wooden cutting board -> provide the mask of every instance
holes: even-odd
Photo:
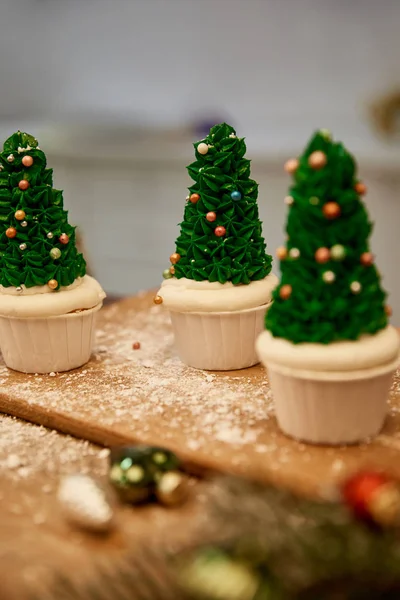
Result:
[[[233,473],[286,486],[300,493],[327,495],[338,478],[357,468],[384,468],[400,478],[400,375],[396,374],[390,400],[390,413],[382,433],[372,443],[342,448],[316,447],[298,443],[279,433],[274,415],[272,399],[265,370],[259,366],[236,372],[210,373],[185,367],[174,354],[172,335],[167,314],[162,307],[153,305],[150,292],[105,307],[100,313],[98,335],[94,354],[90,363],[81,369],[68,373],[45,375],[26,375],[10,371],[0,362],[0,411],[106,446],[139,443],[165,445],[178,453],[191,470],[202,472],[208,469]],[[140,342],[140,350],[132,349],[135,342]]]

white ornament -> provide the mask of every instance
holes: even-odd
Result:
[[[197,147],[197,151],[202,155],[203,155],[207,154],[209,150],[209,146],[206,143],[202,142]]]
[[[19,293],[21,293],[23,290],[22,286],[18,286],[17,288],[16,286],[16,291]]]
[[[126,474],[126,478],[132,483],[138,483],[142,481],[144,479],[145,473],[144,469],[139,465],[133,465],[127,470]]]
[[[53,232],[48,232],[47,234],[47,238],[50,239],[52,239],[54,236]]]
[[[235,133],[232,133],[228,136],[231,138],[236,138],[237,137]]]
[[[186,201],[189,201],[190,200],[190,196],[188,194],[186,197]]]
[[[294,259],[298,259],[300,256],[300,250],[297,248],[291,248],[289,251],[289,256]]]
[[[334,282],[336,277],[334,272],[332,271],[325,271],[322,276],[324,281],[327,283],[332,283]]]
[[[19,249],[23,251],[24,250],[27,248],[27,244],[26,243],[22,243],[19,245]]]
[[[0,172],[4,170],[4,166],[0,164]]]
[[[25,220],[21,222],[21,226],[23,227],[27,227],[28,226],[28,222]]]
[[[294,201],[293,197],[289,196],[286,196],[284,199],[284,203],[287,205],[291,206],[294,202]]]
[[[352,293],[356,294],[360,293],[360,292],[362,288],[361,284],[357,281],[353,281],[350,285],[350,290],[351,288]]]
[[[13,154],[11,154],[7,157],[7,161],[10,163],[14,162],[15,158]]]
[[[109,531],[113,524],[113,509],[108,501],[104,492],[98,484],[91,478],[87,476],[78,474],[79,475],[70,475],[63,478],[60,484],[57,496],[60,504],[67,519],[74,524],[86,529],[102,532]]]

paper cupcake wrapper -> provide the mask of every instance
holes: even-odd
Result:
[[[93,308],[64,315],[45,318],[26,318],[0,317],[0,345],[4,361],[9,368],[26,373],[46,373],[66,371],[79,367],[88,362],[91,355],[95,329],[95,320],[102,303]]]
[[[289,436],[309,443],[334,445],[356,443],[378,434],[382,428],[387,411],[387,400],[393,374],[397,366],[397,362],[362,371],[337,373],[305,372],[268,364],[268,374],[275,403],[276,415],[281,430]]]
[[[260,307],[240,311],[208,313],[194,312],[181,313],[177,312],[171,312],[171,318],[175,339],[175,346],[180,359],[189,366],[206,370],[234,370],[246,368],[257,364],[259,360],[255,350],[255,342],[264,327],[264,319],[268,304]]]

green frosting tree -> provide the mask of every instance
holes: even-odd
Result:
[[[295,343],[304,342],[328,343],[338,340],[357,340],[361,334],[372,334],[386,326],[389,308],[384,305],[386,295],[380,285],[380,276],[374,265],[374,256],[370,253],[368,240],[372,229],[365,206],[360,197],[367,191],[365,185],[357,179],[355,161],[341,143],[333,142],[328,131],[322,130],[314,134],[301,158],[288,161],[285,166],[286,170],[293,175],[294,182],[285,201],[289,207],[286,247],[278,248],[277,254],[281,261],[282,280],[273,296],[274,302],[266,316],[266,326],[274,336],[285,338]]]
[[[54,290],[72,284],[76,278],[85,275],[86,264],[82,255],[78,253],[75,242],[75,228],[68,224],[68,213],[63,208],[63,200],[62,191],[53,188],[52,169],[46,168],[46,157],[33,136],[18,131],[5,141],[0,158],[0,284],[6,287],[15,287],[21,289],[22,285],[29,287],[47,285]]]
[[[243,138],[237,138],[234,128],[224,123],[211,128],[209,135],[203,140],[194,144],[196,160],[188,167],[188,171],[195,183],[190,187],[180,234],[176,242],[176,253],[171,255],[172,271],[178,279],[184,277],[200,281],[206,280],[223,283],[230,281],[234,284],[248,284],[253,280],[264,279],[271,271],[271,257],[267,253],[257,206],[258,184],[250,178],[250,160],[244,158],[246,146]],[[166,271],[163,277],[171,277],[170,271]]]

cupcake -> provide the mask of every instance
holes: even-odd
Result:
[[[234,129],[225,123],[212,127],[206,138],[194,144],[196,160],[187,169],[194,182],[189,191],[175,251],[170,257],[171,267],[164,272],[164,281],[154,301],[161,303],[170,311],[177,352],[184,363],[195,368],[211,370],[231,370],[249,367],[259,362],[255,350],[255,340],[263,328],[264,319],[277,279],[271,272],[271,257],[267,253],[257,206],[258,184],[250,178],[250,161],[245,158],[246,146],[243,138],[238,138]]]
[[[70,370],[85,364],[90,358],[92,347],[95,319],[105,295],[97,281],[86,274],[86,264],[82,255],[78,253],[75,241],[75,228],[68,223],[68,213],[64,210],[62,192],[53,188],[53,170],[46,167],[46,157],[33,136],[18,131],[5,141],[0,157],[0,220],[1,224],[0,245],[0,346],[6,365],[15,370],[27,373],[46,373]]]
[[[294,182],[285,200],[288,210],[286,246],[279,248],[277,254],[281,261],[282,280],[274,293],[274,302],[266,317],[266,329],[257,340],[258,355],[268,370],[279,426],[288,435],[307,442],[333,444],[354,443],[375,435],[381,430],[387,410],[387,398],[393,373],[398,363],[400,345],[398,332],[387,323],[390,312],[369,245],[369,238],[372,228],[362,197],[366,192],[366,186],[357,179],[355,161],[341,143],[333,142],[328,131],[323,130],[315,133],[301,158],[287,161],[285,168],[293,176]]]

